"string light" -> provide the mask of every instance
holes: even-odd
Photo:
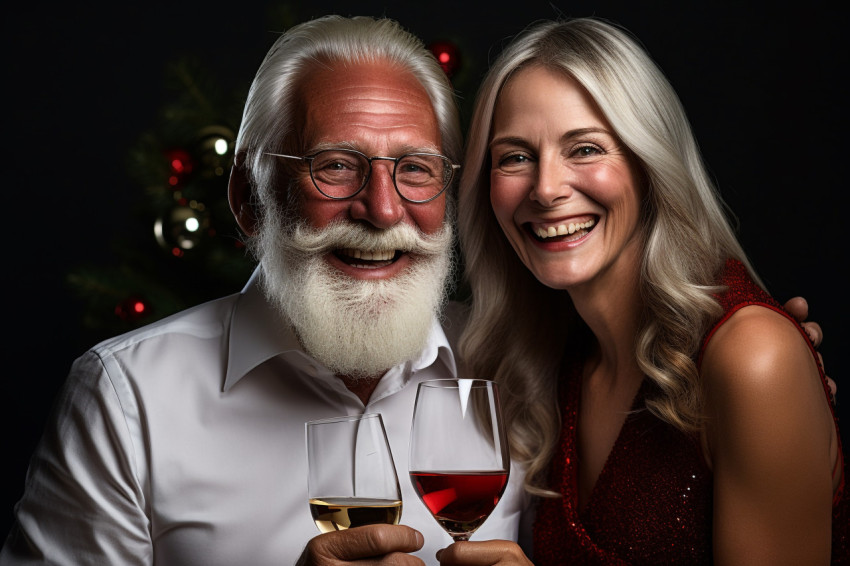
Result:
[[[447,76],[451,77],[457,72],[460,67],[461,63],[460,51],[455,44],[449,41],[437,41],[429,44],[429,49],[434,55]]]

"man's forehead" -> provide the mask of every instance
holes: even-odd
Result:
[[[413,149],[440,150],[439,130],[431,101],[423,86],[409,71],[392,64],[365,63],[330,65],[315,68],[305,76],[301,91],[304,122],[301,129],[301,137],[308,147],[343,141],[354,143],[376,143],[390,146],[406,145]]]

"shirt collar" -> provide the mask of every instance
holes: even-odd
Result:
[[[275,309],[267,300],[259,284],[262,266],[260,264],[254,271],[236,301],[231,319],[228,343],[228,357],[223,392],[227,392],[232,387],[253,369],[273,357],[289,352],[298,352],[307,357],[290,327],[282,322]],[[455,378],[457,374],[457,367],[451,345],[438,320],[435,318],[425,347],[418,358],[399,367],[409,367],[410,372],[404,371],[408,376],[439,361],[444,364]]]
[[[421,369],[429,367],[438,361],[442,362],[451,373],[453,377],[457,378],[457,369],[455,359],[451,345],[439,321],[434,318],[427,342],[418,359],[412,361],[411,366],[413,373]]]
[[[300,350],[300,345],[287,325],[282,324],[274,309],[267,301],[259,284],[261,266],[257,266],[241,292],[234,307],[230,325],[227,366],[223,391],[227,391],[256,366],[282,353],[293,350]]]

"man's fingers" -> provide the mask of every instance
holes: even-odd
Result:
[[[517,544],[513,542],[504,540],[472,541],[454,543],[437,553],[437,558],[442,566],[533,566]]]
[[[793,297],[784,304],[784,308],[802,325],[812,343],[815,347],[819,346],[823,338],[823,333],[820,325],[816,322],[806,322],[809,312],[807,301],[802,297]]]
[[[801,323],[809,338],[815,347],[817,347],[821,344],[823,337],[823,333],[821,328],[819,324],[815,322],[805,322]]]
[[[406,554],[420,549],[425,541],[418,531],[403,525],[392,525],[376,524],[322,534],[315,537],[309,541],[298,565],[303,566],[338,565],[342,562],[373,558],[376,565],[387,555],[392,555],[392,563],[402,565],[409,564],[418,566],[424,564],[420,559]]]
[[[835,400],[837,392],[837,386],[834,380],[833,380],[828,376],[826,376],[827,383],[828,385],[834,400]]]
[[[837,386],[836,382],[826,374],[826,380],[834,401],[836,400]],[[823,363],[823,358],[819,351],[817,354],[821,366],[824,367],[825,372],[825,367]]]
[[[806,300],[802,297],[797,296],[790,299],[784,304],[784,308],[799,322],[803,322],[808,316],[808,305]]]
[[[332,533],[339,536],[333,537],[332,544],[337,557],[349,560],[374,556],[379,556],[393,552],[400,552],[409,553],[420,549],[424,543],[424,539],[418,531],[403,525],[394,525],[374,524]]]

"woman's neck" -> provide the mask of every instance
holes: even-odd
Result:
[[[630,376],[630,382],[638,368],[635,355],[635,344],[643,309],[636,273],[632,278],[621,275],[616,278],[611,277],[569,290],[571,298],[578,314],[587,325],[595,339],[597,350],[587,359],[590,366],[601,366],[602,373],[615,380],[620,376]]]

